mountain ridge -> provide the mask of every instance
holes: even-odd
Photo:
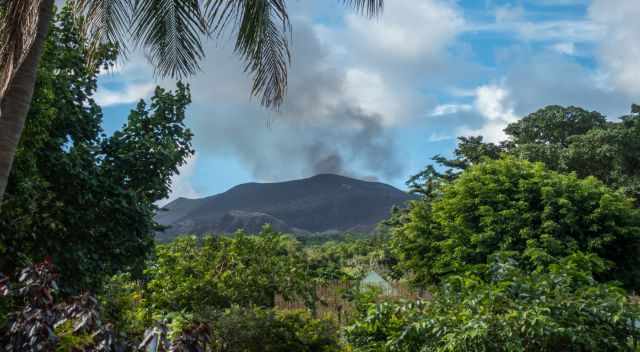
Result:
[[[393,205],[401,206],[413,197],[408,194],[388,184],[372,181],[366,181],[334,174],[320,174],[308,178],[270,183],[260,183],[254,182],[237,185],[224,192],[199,199],[178,198],[164,206],[156,216],[156,222],[171,228],[157,235],[158,240],[167,240],[184,233],[200,235],[206,233],[229,233],[239,229],[244,229],[249,232],[258,232],[263,224],[270,223],[279,231],[299,234],[357,230],[368,232],[372,230],[378,222],[387,218]]]

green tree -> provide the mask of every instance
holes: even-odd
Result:
[[[354,351],[387,351],[391,352],[438,351],[637,351],[634,345],[640,336],[640,330],[636,324],[640,315],[638,307],[619,286],[597,282],[593,275],[607,266],[596,255],[577,252],[541,266],[535,257],[518,256],[511,253],[497,253],[490,258],[486,269],[476,273],[469,272],[447,278],[430,300],[406,304],[383,303],[369,305],[355,324],[347,329],[347,339],[352,345]],[[521,269],[530,266],[537,267],[532,271]]]
[[[542,163],[533,163],[512,158],[489,161],[469,167],[452,182],[442,187],[440,197],[413,202],[402,224],[394,232],[394,244],[402,266],[415,275],[418,284],[431,284],[439,282],[448,275],[483,269],[491,255],[499,251],[515,251],[519,253],[541,249],[553,256],[562,257],[577,251],[596,254],[610,262],[613,266],[602,275],[601,280],[620,280],[630,290],[640,286],[640,210],[635,208],[631,199],[610,189],[593,177],[583,179],[547,170]]]
[[[89,47],[97,47],[102,44],[116,44],[123,50],[129,39],[146,49],[149,59],[160,76],[182,77],[193,74],[199,70],[198,62],[205,56],[202,38],[223,34],[228,28],[234,30],[236,35],[235,51],[246,63],[245,70],[253,74],[252,94],[261,96],[261,103],[266,106],[278,107],[283,101],[287,85],[287,67],[290,57],[288,42],[290,27],[286,0],[248,0],[236,1],[214,0],[140,0],[74,0],[71,14],[80,24]],[[53,16],[54,0],[24,0],[20,1],[0,1],[0,202],[3,197],[18,143],[29,111],[36,80],[37,70]],[[372,16],[380,13],[384,0],[343,0],[342,2]]]
[[[505,133],[510,136],[516,145],[531,144],[556,144],[567,147],[570,136],[581,135],[595,128],[601,128],[606,126],[606,118],[601,114],[594,111],[590,112],[580,108],[571,106],[565,107],[553,105],[541,109],[510,125],[505,129]]]
[[[312,319],[306,312],[276,312],[272,310],[261,308],[246,308],[234,306],[217,315],[213,327],[213,352],[240,352],[249,351],[282,352],[296,351],[305,352],[334,352],[343,351],[340,345],[338,332],[333,322],[326,319]]]
[[[322,282],[349,281],[360,280],[373,269],[379,273],[393,275],[392,269],[395,261],[388,245],[388,236],[380,234],[376,236],[364,239],[348,239],[340,241],[330,241],[321,245],[306,247],[305,252],[310,270],[315,278]]]
[[[520,120],[507,126],[505,132],[509,139],[498,144],[483,142],[482,137],[461,137],[451,160],[438,155],[432,159],[441,167],[429,165],[420,173],[409,180],[408,184],[416,194],[429,194],[434,192],[440,184],[453,180],[463,170],[486,159],[498,159],[502,155],[508,155],[535,162],[543,162],[549,169],[566,173],[574,172],[580,177],[594,176],[612,188],[622,188],[626,194],[637,199],[636,203],[640,205],[640,107],[633,105],[631,114],[620,118],[619,122],[607,122],[604,116],[597,112],[592,112],[576,107],[548,106],[524,117]]]
[[[273,232],[267,228],[257,236],[249,236],[241,232],[236,233],[232,238],[208,236],[200,241],[193,236],[179,238],[170,243],[157,245],[155,259],[146,272],[148,280],[145,286],[146,304],[159,312],[176,312],[183,311],[193,313],[214,309],[225,308],[235,304],[247,307],[253,305],[264,307],[274,307],[276,294],[281,294],[286,299],[297,297],[313,304],[315,297],[315,289],[309,275],[305,259],[298,243],[287,237]]]
[[[76,29],[70,11],[67,7],[58,16],[45,47],[44,59],[40,69],[33,107],[20,144],[0,219],[0,271],[11,273],[30,262],[50,257],[62,271],[62,285],[69,290],[96,289],[103,278],[122,271],[142,272],[145,260],[153,245],[155,202],[165,197],[169,189],[169,179],[192,152],[190,146],[191,134],[183,125],[185,109],[190,100],[188,87],[179,83],[175,94],[158,88],[148,107],[141,102],[121,131],[108,138],[101,134],[102,111],[92,98],[96,87],[96,77],[100,67],[112,64],[116,54],[114,47],[102,46],[92,65],[87,65],[84,56],[88,54]]]

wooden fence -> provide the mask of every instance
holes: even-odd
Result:
[[[318,317],[333,319],[341,325],[345,325],[350,323],[353,317],[354,310],[353,304],[347,297],[347,292],[355,287],[358,283],[338,282],[328,284],[316,287],[317,300],[314,315]],[[420,293],[410,288],[407,284],[398,282],[390,282],[391,290],[386,290],[379,296],[380,300],[415,300],[419,298],[426,299],[430,298],[429,293]],[[275,300],[275,305],[277,309],[284,310],[305,310],[308,309],[303,300],[285,300],[282,296],[278,295]]]

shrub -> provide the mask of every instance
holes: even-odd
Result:
[[[640,329],[634,324],[640,317],[640,311],[635,303],[631,303],[624,290],[615,285],[598,283],[591,274],[604,268],[603,260],[592,254],[577,253],[531,272],[524,271],[518,261],[528,260],[535,262],[533,257],[525,258],[509,253],[498,253],[492,257],[486,271],[479,276],[471,273],[448,277],[430,301],[405,304],[388,304],[370,305],[359,320],[347,330],[347,337],[355,351],[592,351],[634,351],[633,345],[640,336]]]
[[[146,272],[149,278],[144,290],[146,303],[157,310],[166,312],[183,311],[190,313],[213,308],[226,308],[233,305],[273,307],[276,293],[288,298],[299,297],[312,304],[315,292],[313,285],[309,278],[306,262],[297,243],[289,238],[266,229],[258,236],[248,236],[240,231],[233,237],[207,237],[202,240],[191,237],[182,237],[169,244],[158,245],[156,251],[156,259]]]
[[[214,337],[214,351],[225,352],[261,351],[266,352],[287,352],[291,351],[306,352],[321,352],[340,351],[336,328],[330,320],[311,319],[307,312],[276,312],[272,310],[263,308],[244,308],[236,306],[226,310],[216,319],[213,327]]]

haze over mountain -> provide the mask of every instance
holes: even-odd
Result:
[[[401,206],[412,198],[409,194],[384,183],[364,181],[332,174],[323,174],[304,179],[275,183],[249,183],[236,186],[223,193],[200,199],[192,199],[180,198],[168,204],[156,215],[157,222],[170,228],[158,234],[158,240],[168,240],[180,234],[231,233],[239,229],[256,232],[265,224],[269,223],[278,231],[289,232],[298,234],[332,232],[371,232],[376,224],[389,216],[392,206],[396,205]]]

